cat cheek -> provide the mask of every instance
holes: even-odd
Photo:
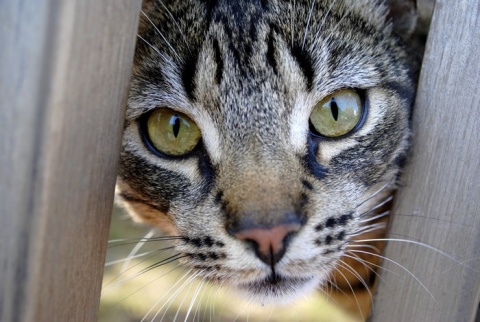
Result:
[[[170,236],[174,236],[178,235],[178,231],[174,222],[168,215],[158,210],[154,209],[147,205],[139,203],[133,202],[128,202],[124,201],[123,205],[133,220],[138,223],[147,224],[161,229],[161,231]]]

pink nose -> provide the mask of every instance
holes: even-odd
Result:
[[[257,255],[262,261],[269,265],[274,265],[282,258],[285,252],[285,244],[287,237],[291,234],[297,232],[302,225],[294,223],[290,224],[282,224],[274,226],[270,228],[252,228],[243,230],[234,234],[237,239],[253,242],[255,244]]]

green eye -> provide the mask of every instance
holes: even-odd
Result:
[[[146,124],[148,136],[151,143],[157,150],[167,155],[174,156],[180,156],[192,151],[197,145],[201,137],[201,132],[195,123],[185,115],[167,108],[161,108],[152,112],[149,116]]]
[[[310,122],[312,126],[311,130],[315,134],[327,137],[338,137],[346,134],[353,130],[360,121],[363,112],[362,101],[356,91],[348,89],[344,89],[335,92],[318,102],[312,112],[310,118]]]

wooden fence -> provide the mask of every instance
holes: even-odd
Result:
[[[96,321],[102,272],[127,90],[141,0],[9,0],[0,2],[0,321]],[[421,240],[441,250],[397,242],[389,243],[386,256],[401,263],[424,284],[428,291],[405,271],[395,276],[395,265],[387,261],[375,305],[373,321],[474,321],[480,294],[480,177],[480,1],[476,0],[437,1],[420,82],[414,118],[414,146],[411,161],[404,174],[405,186],[399,195],[391,238]]]

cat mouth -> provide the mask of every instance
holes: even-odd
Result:
[[[256,297],[265,304],[288,304],[296,299],[309,293],[317,287],[318,283],[317,279],[313,277],[287,277],[279,275],[272,275],[263,279],[238,285],[243,292]]]

